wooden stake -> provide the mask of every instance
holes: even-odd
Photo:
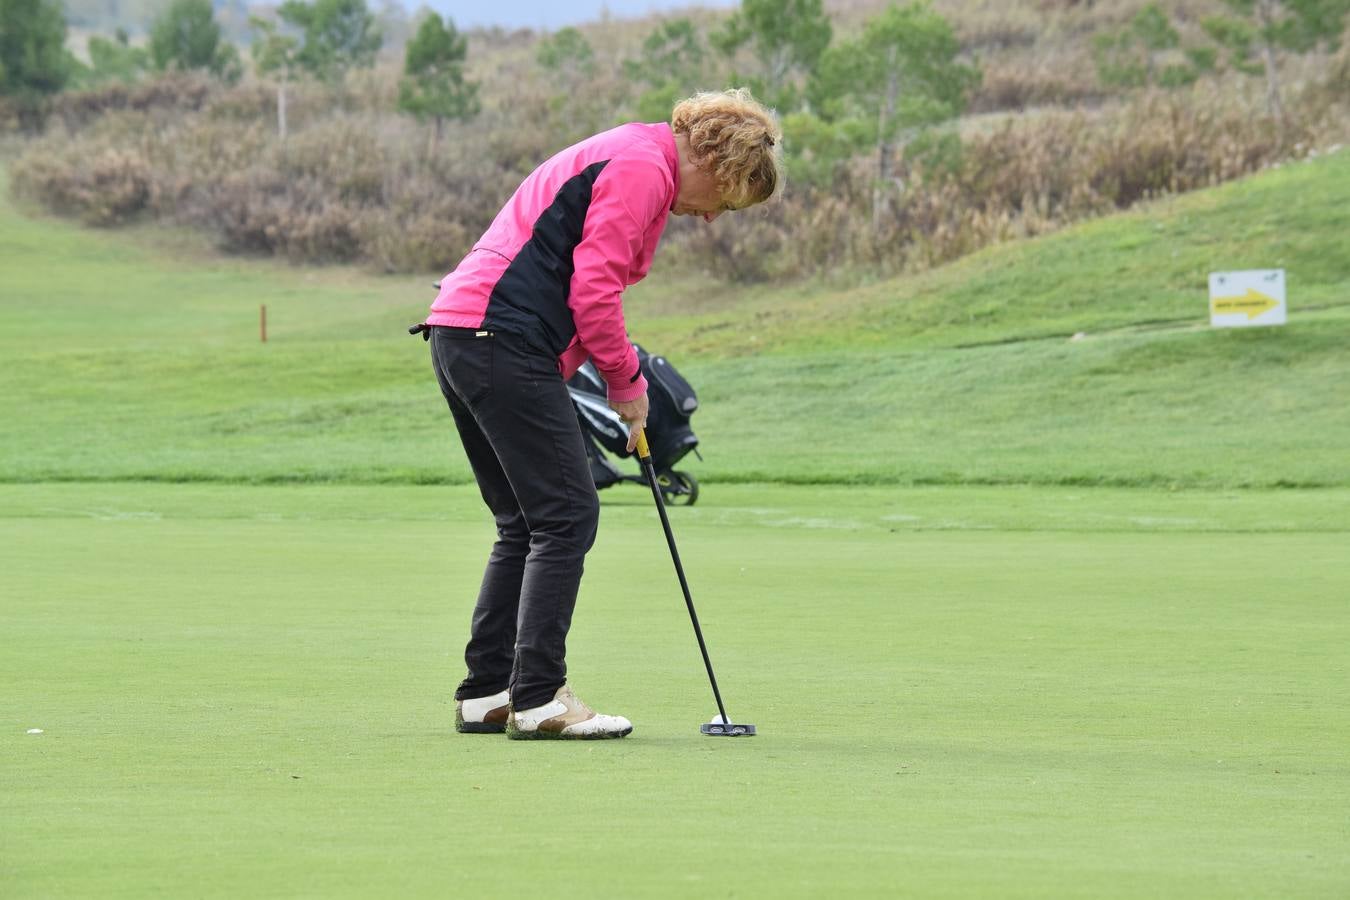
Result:
[[[266,305],[260,305],[260,338],[262,343],[266,343],[267,339],[267,326]]]

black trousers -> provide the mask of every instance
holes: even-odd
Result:
[[[465,657],[468,674],[456,691],[456,699],[484,697],[509,688],[515,709],[530,709],[549,702],[566,678],[565,647],[585,558],[595,539],[600,507],[576,415],[553,356],[508,334],[435,327],[430,340],[433,364],[485,502],[495,518],[497,533],[479,591]]]

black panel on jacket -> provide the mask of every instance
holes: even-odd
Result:
[[[607,160],[590,165],[564,183],[553,201],[534,223],[531,238],[523,245],[493,288],[483,322],[483,328],[519,335],[530,344],[559,356],[575,336],[575,325],[567,302],[574,270],[573,249],[580,243],[595,180],[607,164]]]

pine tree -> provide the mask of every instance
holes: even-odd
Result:
[[[435,123],[433,150],[440,140],[445,119],[469,119],[479,111],[478,84],[466,81],[463,72],[467,51],[467,40],[455,28],[453,20],[442,20],[438,14],[432,12],[424,19],[406,48],[404,74],[399,87],[398,107],[421,120],[432,119]]]
[[[959,61],[960,45],[949,23],[925,2],[915,2],[903,8],[893,5],[865,24],[861,37],[826,51],[808,93],[826,120],[854,120],[842,132],[870,140],[877,158],[877,190],[874,195],[874,219],[882,215],[896,142],[907,143],[926,129],[955,118],[964,110],[969,92],[979,82],[979,72]]]
[[[152,26],[149,46],[151,59],[157,69],[203,70],[211,72],[227,80],[236,80],[239,73],[238,53],[232,45],[222,40],[219,25],[215,21],[211,0],[176,0]]]
[[[75,69],[73,59],[65,49],[66,23],[59,0],[0,0],[0,93],[17,98],[25,104],[34,105],[44,96],[63,90]]]
[[[744,46],[749,45],[759,63],[759,74],[746,79],[757,94],[784,112],[794,108],[800,103],[799,82],[812,72],[831,41],[833,33],[832,25],[823,8],[822,0],[744,0],[741,7],[710,40],[717,49],[727,56],[733,56]]]
[[[348,69],[371,66],[384,41],[364,0],[316,0],[311,4],[298,0],[287,0],[277,11],[281,19],[303,33],[295,54],[296,63],[320,79],[339,81]]]
[[[623,72],[632,83],[647,85],[637,102],[637,116],[644,121],[666,121],[675,103],[700,87],[705,50],[692,20],[682,18],[664,22],[644,40],[641,57],[623,62]]]

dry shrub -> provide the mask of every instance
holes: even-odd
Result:
[[[899,207],[898,240],[915,248],[904,256],[910,264],[930,264],[950,259],[1006,237],[1036,234],[1160,195],[1197,189],[1249,173],[1280,158],[1283,153],[1269,122],[1238,105],[1225,105],[1199,91],[1195,96],[1149,94],[1112,113],[1051,112],[1028,119],[1009,119],[1003,128],[967,141],[959,173],[924,184],[921,171],[912,173],[921,183],[905,195]]]
[[[1097,110],[1048,110],[1032,115],[1006,117],[1001,125],[968,135],[956,169],[926,171],[921,161],[901,161],[895,181],[879,188],[870,178],[869,166],[854,165],[825,189],[794,187],[773,217],[748,218],[723,234],[672,234],[684,261],[727,276],[785,278],[808,276],[841,266],[888,272],[936,265],[999,241],[1039,234],[1160,195],[1192,190],[1236,178],[1336,138],[1327,121],[1346,122],[1343,112],[1332,120],[1315,115],[1316,108],[1292,103],[1288,145],[1281,146],[1275,127],[1263,111],[1258,90],[1237,94],[1213,81],[1186,92],[1140,94],[1128,102]],[[749,266],[742,256],[757,254]]]
[[[1345,120],[1350,114],[1350,72],[1350,40],[1347,40],[1335,55],[1316,61],[1307,91],[1307,101],[1311,108],[1310,113],[1318,122],[1327,123]]]
[[[321,186],[325,194],[341,202],[356,205],[379,201],[389,161],[372,123],[358,116],[339,114],[297,133],[273,154],[272,162],[283,177],[299,181],[310,180]]]
[[[1004,3],[986,4],[955,3],[943,3],[937,7],[953,23],[963,48],[982,52],[1031,47],[1038,42],[1045,27],[1044,17],[1037,15],[1033,10]]]
[[[20,193],[39,200],[57,212],[77,216],[88,224],[102,226],[114,225],[127,221],[148,206],[153,188],[152,168],[138,149],[104,146],[87,155],[75,147],[46,146],[43,153],[28,153],[14,165],[12,174],[15,187]]]
[[[334,262],[360,258],[359,212],[330,199],[321,184],[311,179],[289,180],[276,171],[256,167],[227,177],[210,191],[199,194],[185,213],[191,220],[217,233],[223,247],[231,251],[283,256],[293,261]]]
[[[60,211],[105,225],[143,213],[211,232],[228,250],[308,261],[362,260],[388,271],[445,272],[463,256],[525,174],[569,141],[612,124],[625,89],[612,67],[599,67],[592,88],[563,98],[530,61],[528,47],[509,44],[499,60],[480,115],[470,123],[448,123],[438,144],[431,127],[392,112],[392,73],[356,76],[337,89],[305,82],[287,87],[290,138],[283,144],[275,132],[276,85],[255,83],[229,87],[178,76],[143,85],[68,96],[45,138],[29,142],[11,173],[14,188]],[[975,107],[985,113],[965,119],[962,152],[939,167],[901,156],[890,182],[878,186],[870,153],[842,165],[828,187],[791,184],[781,202],[704,227],[701,222],[671,221],[662,258],[736,282],[797,278],[827,271],[884,273],[934,265],[999,241],[1038,234],[1156,196],[1215,184],[1346,138],[1350,49],[1294,73],[1288,95],[1289,143],[1282,147],[1267,116],[1260,79],[1212,79],[1184,91],[1102,98],[1078,45],[1045,36],[1097,27],[1120,10],[1064,3],[1045,13],[1052,21],[1034,48],[995,50]],[[965,35],[995,47],[1026,42],[1036,16],[989,1],[971,5],[960,24]],[[1011,117],[995,110],[1030,107],[1039,111]],[[1198,10],[1211,0],[1185,0]]]
[[[92,89],[64,92],[51,99],[49,127],[53,118],[71,132],[84,128],[110,112],[119,111],[154,111],[164,114],[184,114],[200,110],[219,85],[202,73],[174,72],[136,84],[109,83]]]
[[[479,232],[472,232],[460,222],[431,212],[410,212],[401,216],[396,212],[382,210],[369,213],[362,223],[363,250],[368,257],[386,272],[448,272],[467,253]]]
[[[1097,82],[1092,68],[1072,59],[1058,59],[1053,62],[1042,61],[1029,66],[1024,60],[1010,59],[984,64],[982,81],[971,98],[969,112],[976,114],[989,112],[1022,110],[1033,107],[1056,105],[1072,107],[1087,103],[1096,104],[1105,99],[1105,94]]]
[[[275,121],[276,101],[276,86],[271,84],[255,81],[247,81],[213,94],[208,100],[204,108],[209,118],[242,121],[262,120],[269,122]],[[295,99],[288,95],[288,107],[295,105]]]
[[[350,112],[338,101],[324,105],[318,88],[310,85],[294,92],[298,107],[312,111],[311,121],[282,144],[273,131],[274,90],[256,85],[216,90],[195,114],[179,115],[169,110],[112,111],[76,129],[56,122],[47,137],[28,145],[13,174],[15,189],[59,211],[101,224],[112,224],[145,209],[166,220],[198,226],[216,235],[223,249],[315,262],[368,260],[389,271],[448,270],[482,231],[523,174],[495,164],[489,149],[494,139],[471,126],[450,127],[439,147],[432,147],[432,129],[391,113]],[[496,145],[520,144],[507,158],[541,157],[542,132],[502,127]]]
[[[338,262],[359,259],[362,255],[360,215],[351,208],[327,199],[322,199],[298,208],[293,204],[288,205],[281,223],[281,250],[287,258],[297,262]]]
[[[795,231],[787,226],[783,216],[791,215],[782,203],[763,209],[741,214],[745,218],[734,227],[724,221],[720,226],[708,227],[699,220],[671,219],[667,228],[679,264],[695,267],[720,279],[732,282],[749,283],[766,281],[776,276],[775,269]]]
[[[25,107],[12,97],[0,95],[0,135],[10,135],[20,131],[26,126],[27,117]]]
[[[232,251],[268,255],[285,251],[284,218],[293,200],[288,185],[279,173],[266,171],[260,168],[230,174],[212,186],[195,192],[183,212],[188,219],[215,232],[224,248]]]
[[[147,153],[155,167],[158,183],[156,207],[158,213],[173,215],[185,199],[195,190],[206,188],[229,176],[261,163],[272,153],[273,137],[267,125],[257,121],[241,123],[205,118],[157,132],[153,138],[145,141]]]

